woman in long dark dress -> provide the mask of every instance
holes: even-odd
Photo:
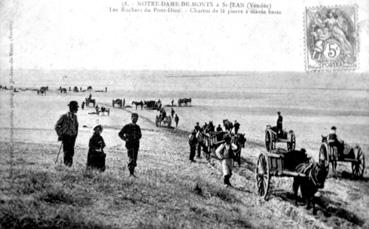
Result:
[[[89,148],[87,160],[87,169],[96,169],[101,171],[101,172],[105,171],[105,161],[106,155],[103,150],[105,146],[105,144],[104,140],[101,135],[103,129],[101,125],[98,125],[93,128],[94,132],[89,142]]]

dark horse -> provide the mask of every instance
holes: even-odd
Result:
[[[188,103],[191,105],[191,103],[192,99],[190,98],[181,98],[183,99],[178,99],[178,106],[181,106],[183,102],[187,107]]]
[[[143,101],[138,101],[140,102],[136,101],[132,101],[132,105],[135,105],[137,111],[137,106],[141,106],[141,111],[143,109],[143,105],[144,105]]]
[[[306,208],[309,209],[311,208],[310,204],[312,204],[313,214],[316,214],[314,194],[320,189],[324,188],[325,181],[328,174],[328,170],[324,163],[308,162],[310,163],[303,163],[299,164],[296,168],[296,172],[300,173],[305,174],[305,177],[299,177],[301,176],[294,177],[293,186],[293,190],[295,198],[295,203],[297,206],[297,199],[298,189],[300,188],[303,200],[305,200],[307,205]]]
[[[48,91],[48,87],[43,86],[42,88],[41,86],[39,90],[37,90],[37,94],[46,95],[46,91]]]
[[[223,119],[223,124],[225,128],[225,130],[230,132],[233,128],[233,123],[227,119],[225,119],[224,121]]]

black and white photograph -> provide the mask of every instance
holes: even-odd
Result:
[[[369,2],[360,0],[272,0],[213,0],[1,0],[0,5],[0,228],[76,228],[135,228],[139,229],[186,228],[369,228]]]

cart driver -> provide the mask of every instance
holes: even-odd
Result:
[[[280,112],[278,111],[277,113],[278,115],[276,129],[277,127],[277,135],[280,136],[282,135],[283,131],[283,117],[282,117]]]
[[[333,147],[335,146],[339,152],[342,152],[343,141],[338,138],[336,133],[336,129],[338,129],[334,126],[332,126],[329,133],[328,138],[328,142],[329,146]]]

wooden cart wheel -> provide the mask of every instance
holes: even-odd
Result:
[[[272,137],[269,131],[266,131],[265,134],[265,141],[266,149],[269,153],[273,148]]]
[[[357,162],[352,162],[352,172],[355,178],[362,178],[364,173],[365,167],[365,157],[361,149],[359,147],[358,149],[357,158]]]
[[[329,160],[328,156],[327,147],[326,145],[322,144],[319,151],[319,163],[323,165],[324,165],[327,171],[328,173],[329,171]]]
[[[256,181],[257,191],[258,195],[266,199],[268,193],[270,181],[270,174],[268,161],[265,155],[264,154],[260,154],[258,158],[257,164],[256,167]]]

